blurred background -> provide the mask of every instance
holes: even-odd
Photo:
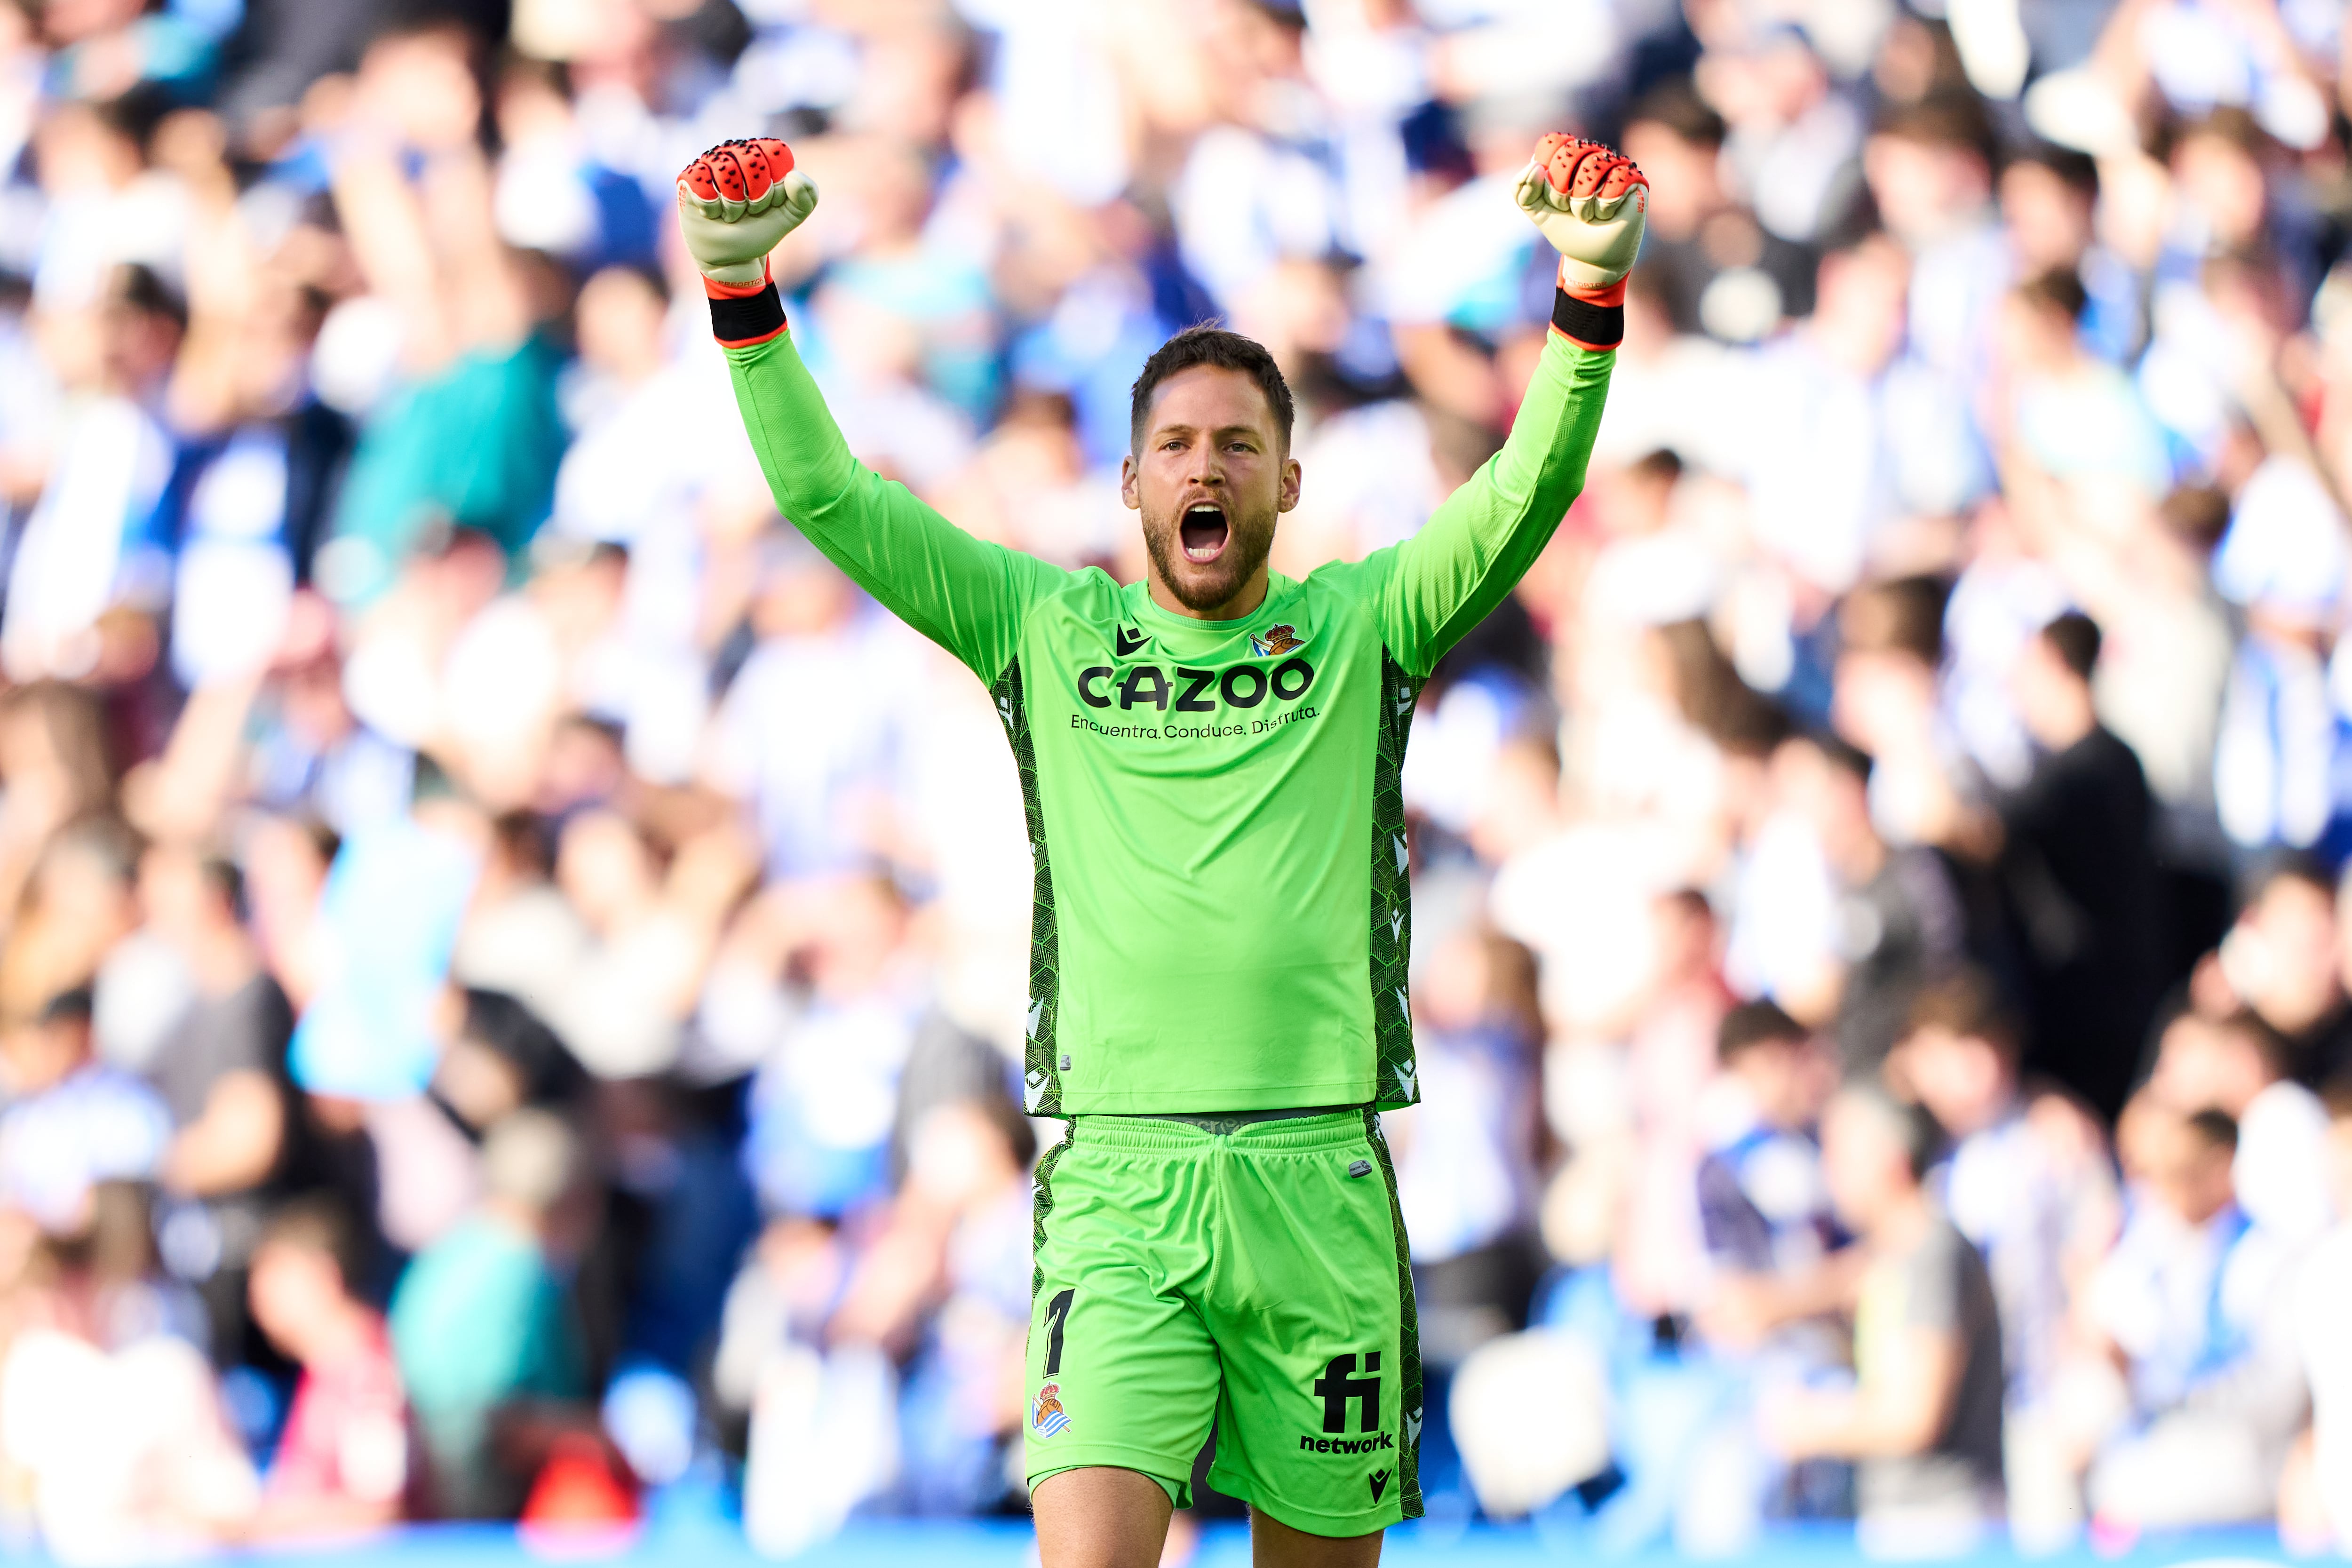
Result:
[[[1442,664],[1409,758],[1423,1106],[1391,1117],[1431,1376],[1422,1477],[1435,1522],[1523,1519],[1601,1549],[1727,1555],[1804,1528],[1895,1555],[2238,1524],[2314,1551],[2352,1540],[2352,940],[2338,875],[2352,843],[2352,266],[2341,5],[2319,0],[5,0],[0,25],[0,1542],[86,1562],[452,1519],[597,1533],[681,1509],[773,1555],[879,1516],[1018,1518],[1031,1163],[1059,1130],[1017,1110],[1030,870],[1013,765],[982,688],[857,594],[772,510],[669,216],[675,170],[714,140],[787,137],[824,205],[777,255],[796,337],[858,454],[981,536],[1133,580],[1142,552],[1115,489],[1130,378],[1168,331],[1216,317],[1269,344],[1299,394],[1305,499],[1276,546],[1288,574],[1396,542],[1496,448],[1547,330],[1551,258],[1508,195],[1537,136],[1565,126],[1622,144],[1652,180],[1651,224],[1589,487],[1517,595]],[[1204,1491],[1170,1554],[1236,1506]]]

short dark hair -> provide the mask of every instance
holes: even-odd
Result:
[[[1872,755],[1832,731],[1823,730],[1807,732],[1801,739],[1816,750],[1833,771],[1843,773],[1858,783],[1867,785],[1874,771],[1875,760]]]
[[[1941,666],[1945,653],[1944,622],[1951,585],[1938,577],[1920,574],[1856,586],[1838,611],[1837,628],[1844,648],[1859,651],[1893,651],[1907,654],[1931,668]]]
[[[1724,118],[1702,99],[1686,79],[1675,79],[1649,91],[1635,102],[1626,120],[1627,129],[1638,124],[1657,124],[1688,144],[1720,149],[1728,132]]]
[[[2037,142],[2020,151],[2004,164],[2004,173],[2010,168],[2028,165],[2043,169],[2079,195],[2095,199],[2099,193],[2100,184],[2096,163],[2089,154],[2045,142]]]
[[[2241,1006],[2213,1022],[2212,1026],[2220,1033],[2242,1040],[2255,1051],[2264,1069],[2277,1079],[2293,1078],[2299,1056],[2294,1043],[2252,1008]]]
[[[2319,1098],[2332,1121],[2352,1121],[2352,1068],[2338,1072],[2323,1085]]]
[[[2302,883],[2320,897],[2332,901],[2337,897],[2336,883],[2321,862],[2307,852],[2279,849],[2261,858],[2245,879],[2241,907],[2263,901],[2273,889],[2284,883]]]
[[[2234,1152],[2239,1143],[2238,1122],[2225,1112],[2211,1107],[2191,1112],[2185,1120],[2188,1128],[2207,1149]]]
[[[266,1222],[256,1251],[276,1247],[324,1257],[334,1265],[347,1289],[356,1290],[365,1268],[360,1230],[345,1204],[329,1193],[314,1192],[294,1196],[277,1208]]]
[[[94,1016],[94,992],[89,985],[82,985],[62,991],[48,997],[37,1013],[37,1021],[43,1025],[64,1023],[83,1026],[90,1025]]]
[[[2072,268],[2061,267],[2048,269],[2017,285],[2015,291],[2018,297],[2031,305],[2061,315],[2069,322],[2080,322],[2088,306],[2088,294],[2077,273]]]
[[[1717,1058],[1727,1063],[1751,1049],[1767,1044],[1800,1044],[1809,1037],[1809,1031],[1776,1002],[1765,999],[1738,1004],[1727,1012],[1717,1029]]]
[[[2040,635],[2044,642],[2079,679],[2089,680],[2097,664],[2103,644],[2103,634],[2095,620],[2078,611],[2067,611],[2047,623]]]
[[[2169,493],[2158,510],[2162,521],[2176,537],[2208,555],[2217,547],[2231,521],[2231,508],[2227,493],[2210,486],[2183,486]]]
[[[1925,986],[1916,996],[1908,1012],[1906,1034],[1937,1027],[1959,1037],[1984,1040],[2013,1066],[2021,1053],[2021,1032],[2017,1018],[1993,978],[1982,969],[1968,968]]]
[[[1937,92],[1915,102],[1892,104],[1880,111],[1871,128],[1871,134],[1933,147],[1963,150],[1990,166],[1996,136],[1980,100],[1965,90]]]
[[[245,876],[241,868],[232,858],[217,853],[205,853],[199,860],[199,874],[205,890],[236,920],[242,922],[248,915]]]
[[[1853,1079],[1840,1090],[1841,1097],[1867,1108],[1901,1149],[1911,1177],[1915,1182],[1923,1180],[1945,1149],[1946,1138],[1940,1126],[1924,1107],[1896,1099],[1883,1085],[1867,1079]]]
[[[1203,365],[1234,371],[1256,381],[1276,418],[1281,445],[1288,448],[1295,419],[1295,402],[1282,372],[1270,352],[1253,339],[1212,324],[1202,323],[1180,331],[1148,358],[1132,388],[1130,441],[1132,448],[1139,449],[1155,394],[1162,383],[1182,371]]]

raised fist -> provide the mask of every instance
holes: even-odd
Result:
[[[677,178],[677,206],[687,247],[706,277],[738,285],[758,283],[764,278],[768,252],[813,212],[819,195],[814,184],[796,169],[789,146],[772,137],[723,142],[688,163]]]
[[[1633,265],[1643,234],[1648,190],[1647,179],[1627,157],[1600,143],[1556,133],[1543,137],[1516,187],[1517,202],[1560,254],[1562,283],[1575,290],[1605,289],[1622,279]]]

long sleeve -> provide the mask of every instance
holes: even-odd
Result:
[[[993,680],[1013,656],[1026,609],[1064,574],[1036,558],[971,537],[896,482],[884,479],[856,460],[788,334],[780,331],[762,341],[726,348],[737,397],[754,451],[781,511],[806,538],[887,609],[952,653],[985,681]]]
[[[1397,545],[1378,587],[1373,608],[1388,647],[1411,675],[1425,677],[1442,655],[1496,607],[1528,571],[1581,489],[1615,358],[1613,350],[1595,352],[1554,331],[1548,342],[1503,449],[1442,504],[1415,535]]]

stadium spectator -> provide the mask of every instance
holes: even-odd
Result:
[[[2352,1302],[2352,1217],[2338,1217],[2338,1225],[2306,1258],[2295,1282],[2294,1342],[2309,1386],[2313,1409],[2310,1427],[2293,1451],[2282,1480],[2279,1523],[2289,1543],[2319,1550],[2352,1542],[2352,1433],[2347,1429],[2346,1400],[2352,1395],[2345,1340],[2335,1329]],[[2352,1082],[2338,1079],[2327,1091],[2329,1189],[2337,1215],[2352,1216]]]
[[[261,969],[251,939],[241,922],[242,877],[233,863],[159,845],[141,859],[140,892],[148,929],[170,945],[184,968],[190,989],[184,1008],[155,1041],[143,1070],[171,1111],[174,1131],[159,1174],[171,1202],[159,1231],[170,1268],[203,1291],[215,1322],[214,1354],[225,1366],[250,1359],[256,1347],[246,1343],[245,1273],[273,1184],[291,1162],[297,1129],[289,1110],[284,1053],[293,1026],[293,1013],[279,985]]]
[[[2035,1068],[2057,1079],[2109,1119],[2119,1110],[2139,1066],[2160,980],[2161,907],[2153,868],[2149,796],[2141,767],[2130,749],[2097,721],[2092,686],[2102,642],[2098,626],[2086,616],[2071,612],[2053,620],[2021,649],[2012,675],[2020,720],[2041,755],[2023,787],[2003,803],[2003,875],[2029,965]]]
[[[2046,1082],[2028,1081],[2021,1074],[2021,1030],[1986,973],[1971,970],[1929,987],[1914,1003],[1907,1034],[1889,1061],[1889,1075],[1934,1116],[1951,1145],[1930,1176],[1951,1223],[1985,1258],[2000,1315],[2006,1378],[2004,1409],[2009,1497],[2013,1526],[2061,1534],[2082,1517],[2081,1460],[2100,1432],[2083,1429],[2083,1389],[2105,1390],[2105,1359],[2080,1329],[2075,1306],[2115,1238],[2121,1215],[2103,1132],[2079,1102]]]
[[[2242,1011],[2214,1020],[2186,1013],[2164,1030],[2146,1090],[2151,1100],[2183,1114],[2217,1110],[2236,1122],[2240,1136],[2231,1174],[2235,1200],[2256,1226],[2297,1248],[2315,1239],[2331,1222],[2326,1148],[2328,1120],[2318,1097],[2286,1076],[2288,1047],[2257,1015]]]
[[[311,1197],[293,1201],[270,1215],[254,1249],[248,1276],[253,1318],[274,1346],[302,1369],[256,1513],[233,1527],[237,1539],[341,1537],[381,1529],[415,1513],[423,1476],[397,1364],[383,1317],[353,1292],[362,1259],[352,1223],[331,1200]]]
[[[513,1517],[530,1477],[509,1472],[493,1441],[495,1417],[514,1402],[573,1400],[584,1393],[578,1331],[555,1270],[557,1258],[575,1248],[587,1178],[578,1139],[561,1121],[543,1111],[521,1110],[495,1127],[483,1145],[482,1196],[477,1211],[417,1257],[404,1275],[388,1313],[391,1342],[422,1440],[436,1510],[451,1517]]]
[[[1741,1004],[1726,1015],[1717,1036],[1722,1076],[1706,1109],[1710,1145],[1697,1172],[1696,1191],[1711,1276],[1697,1325],[1708,1339],[1734,1350],[1749,1350],[1772,1340],[1811,1341],[1825,1365],[1843,1349],[1833,1342],[1821,1344],[1820,1320],[1846,1305],[1846,1285],[1833,1254],[1842,1240],[1821,1168],[1816,1124],[1835,1076],[1834,1066],[1813,1036],[1772,1002]]]
[[[35,1017],[13,1024],[0,1037],[0,1068],[5,1070],[11,1100],[0,1114],[0,1214],[46,1231],[73,1231],[87,1222],[91,1194],[100,1182],[148,1180],[160,1173],[172,1127],[167,1109],[148,1087],[134,1077],[98,1061],[92,1047],[91,999],[88,991],[70,991],[50,999]]]
[[[1761,1410],[1766,1441],[1790,1461],[1827,1456],[1857,1464],[1857,1517],[1865,1550],[1909,1554],[1957,1552],[1980,1539],[2000,1510],[2002,1493],[2002,1358],[2000,1323],[1990,1278],[1974,1247],[1955,1229],[1924,1184],[1940,1136],[1927,1112],[1899,1105],[1874,1087],[1853,1085],[1832,1100],[1823,1122],[1823,1170],[1836,1212],[1868,1250],[1855,1312],[1855,1384],[1850,1393],[1785,1389]]]
[[[2087,1499],[2095,1516],[2126,1528],[2207,1523],[2260,1517],[2273,1509],[2282,1466],[2301,1412],[2301,1388],[2284,1359],[2278,1293],[2287,1256],[2277,1239],[2258,1229],[2232,1197],[2231,1167],[2240,1143],[2237,1124],[2217,1109],[2181,1113],[2150,1101],[2135,1101],[2120,1140],[2136,1207],[2115,1247],[2084,1294],[2084,1307],[2126,1367],[2130,1412],[2090,1468]]]

